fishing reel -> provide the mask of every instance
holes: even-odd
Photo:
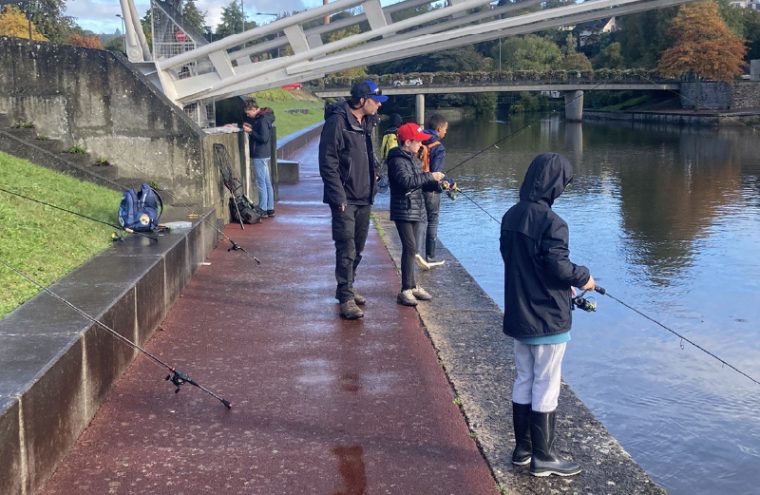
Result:
[[[450,183],[449,181],[445,180],[441,182],[441,187],[447,194],[451,200],[456,200],[458,195],[461,191],[455,182]]]
[[[580,295],[572,298],[573,305],[577,308],[587,312],[595,312],[597,308],[596,300],[592,297],[584,297],[585,291]]]
[[[176,369],[171,369],[170,374],[166,376],[165,380],[169,381],[176,386],[175,393],[180,392],[180,388],[183,384],[188,383],[195,385],[195,382],[187,375]]]

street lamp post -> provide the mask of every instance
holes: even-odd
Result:
[[[125,55],[127,52],[127,39],[126,26],[126,22],[124,18],[121,14],[115,14],[115,16],[121,19],[123,28],[124,51]]]

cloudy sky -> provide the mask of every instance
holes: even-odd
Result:
[[[116,0],[67,0],[65,15],[74,17],[77,24],[84,29],[99,33],[112,33],[117,29],[123,32],[122,21],[115,14],[121,14],[120,2]],[[259,23],[265,23],[271,20],[272,16],[263,16],[257,17],[252,14],[258,12],[278,13],[284,11],[301,10],[323,4],[321,0],[242,0],[245,11],[249,18]],[[232,0],[196,0],[196,4],[201,12],[206,12],[206,24],[215,27],[220,21],[222,8],[230,4]],[[150,0],[134,0],[139,16],[143,18],[150,5]]]

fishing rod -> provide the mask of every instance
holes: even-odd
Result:
[[[152,240],[157,241],[157,236],[148,233],[135,231],[132,229],[127,228],[108,222],[77,212],[40,200],[33,198],[17,192],[11,191],[0,186],[0,192],[19,197],[23,199],[56,209],[85,219],[108,226],[112,227],[120,231],[124,231],[131,234],[142,236]],[[113,241],[119,241],[123,240],[123,237],[113,232]]]
[[[641,311],[609,293],[605,288],[597,285],[594,291],[602,295],[605,295],[625,307],[661,327],[699,350],[752,381],[756,384],[760,386],[760,381],[708,350],[681,334]],[[579,308],[589,312],[596,311],[596,303],[591,299],[585,299],[582,294],[572,300]]]
[[[4,267],[71,308],[79,314],[108,332],[112,337],[145,355],[153,362],[160,367],[169,371],[165,379],[175,385],[175,393],[179,392],[182,385],[187,384],[193,385],[212,397],[221,402],[227,409],[231,409],[231,402],[223,398],[194,380],[190,376],[167,363],[154,354],[148,351],[131,340],[120,334],[110,327],[76,306],[72,303],[43,285],[25,273],[0,258],[0,262]]]

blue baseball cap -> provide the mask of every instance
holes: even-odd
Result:
[[[350,93],[353,98],[370,98],[379,103],[383,103],[388,100],[388,96],[382,95],[382,91],[377,85],[377,84],[370,80],[365,80],[353,84]]]

